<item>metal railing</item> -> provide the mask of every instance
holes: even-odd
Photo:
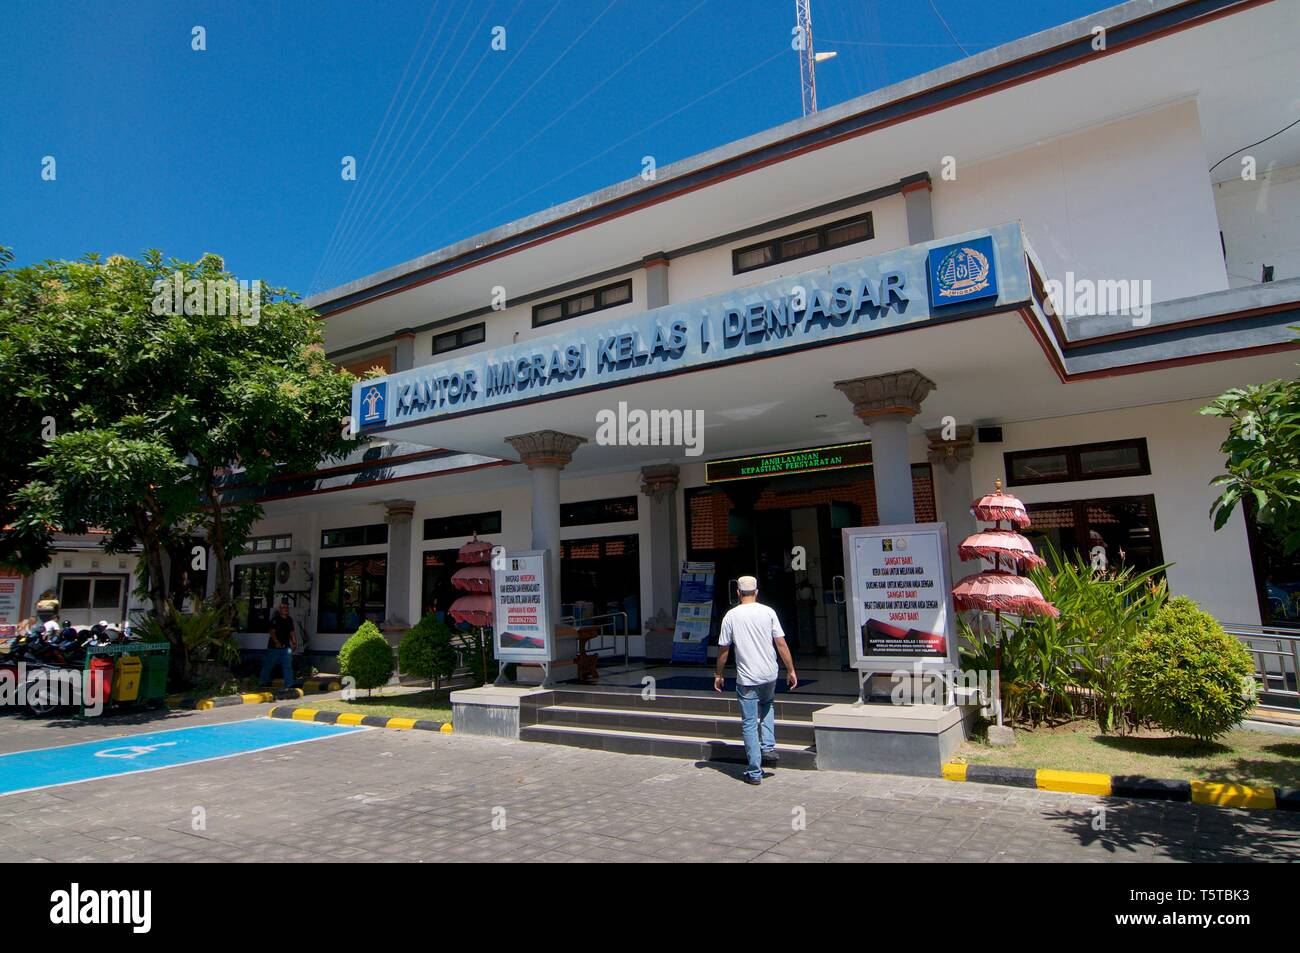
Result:
[[[1254,660],[1256,679],[1260,686],[1259,708],[1289,711],[1300,709],[1300,687],[1297,683],[1297,675],[1300,671],[1300,631],[1257,626],[1225,624],[1224,629],[1243,643]]]
[[[600,633],[586,641],[586,649],[589,653],[602,657],[610,657],[606,653],[617,654],[617,642],[621,637],[624,641],[624,671],[630,671],[630,649],[629,616],[623,610],[600,615],[578,618],[572,615],[561,617],[560,624],[585,629],[596,628]]]

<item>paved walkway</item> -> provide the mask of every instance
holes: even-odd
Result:
[[[781,770],[757,789],[741,784],[732,767],[434,733],[367,730],[324,741],[154,772],[0,797],[0,861],[79,861],[446,860],[651,861],[1139,861],[1300,860],[1300,815],[1094,798],[992,786],[831,772]],[[2,726],[27,736],[29,746],[50,741],[20,722]],[[123,730],[158,730],[158,723]]]

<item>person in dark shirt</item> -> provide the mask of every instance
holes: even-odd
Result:
[[[283,601],[279,604],[277,611],[271,618],[269,627],[267,648],[263,657],[260,684],[269,685],[271,669],[278,663],[282,666],[284,688],[292,687],[294,683],[292,664],[292,654],[296,644],[296,630],[293,619],[289,614],[287,602]]]

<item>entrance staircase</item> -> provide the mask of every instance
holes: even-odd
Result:
[[[626,753],[715,762],[745,763],[739,706],[734,693],[657,693],[654,700],[643,699],[639,689],[572,685],[523,698],[520,711],[520,739]],[[830,703],[825,701],[787,700],[778,693],[775,704],[777,750],[782,768],[815,769],[816,757],[812,712]]]

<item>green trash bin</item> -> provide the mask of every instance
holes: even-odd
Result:
[[[143,701],[154,701],[163,699],[166,693],[169,657],[169,652],[152,652],[142,655],[143,668],[139,699]]]

